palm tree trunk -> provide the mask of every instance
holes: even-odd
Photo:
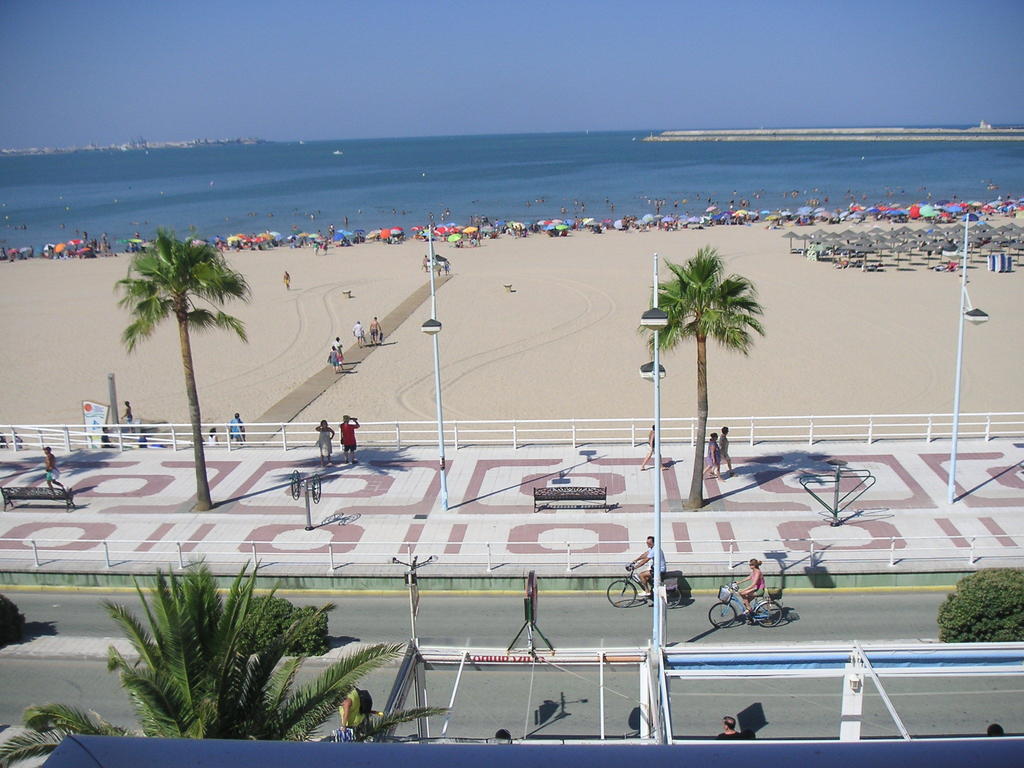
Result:
[[[694,461],[689,496],[687,502],[687,509],[699,509],[704,505],[703,488],[703,481],[704,465],[703,456],[708,415],[707,363],[706,356],[706,337],[698,335],[696,339],[697,359],[697,404],[698,408],[695,443]]]
[[[204,445],[202,437],[202,424],[200,407],[195,379],[188,324],[186,316],[178,313],[179,336],[186,391],[192,429],[192,437],[197,486],[195,511],[209,511],[212,507],[212,503],[206,470]]]

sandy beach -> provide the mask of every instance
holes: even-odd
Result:
[[[438,288],[442,376],[446,419],[635,417],[651,412],[651,392],[637,371],[649,357],[637,328],[639,316],[649,305],[653,252],[665,260],[683,262],[705,244],[718,248],[729,269],[754,281],[764,307],[766,334],[746,357],[710,347],[709,368],[712,416],[950,412],[960,277],[917,267],[878,273],[842,270],[792,254],[782,232],[759,225],[662,232],[575,233],[567,238],[488,239],[479,249],[437,245],[454,267]],[[116,373],[119,401],[131,400],[136,418],[187,421],[176,328],[169,323],[129,356],[119,339],[128,317],[118,306],[113,284],[125,274],[130,256],[84,261],[32,260],[0,265],[6,287],[0,317],[6,330],[6,360],[0,375],[0,424],[81,423],[81,400],[107,401],[107,372]],[[427,280],[421,266],[427,244],[414,241],[392,246],[370,243],[315,256],[312,248],[232,253],[227,258],[251,282],[253,302],[225,308],[246,322],[249,344],[220,331],[195,338],[196,369],[205,421],[226,421],[236,410],[250,423],[293,388],[324,367],[333,337],[352,345],[352,324],[385,316]],[[418,326],[430,315],[427,301],[399,328],[385,328],[387,342],[298,416],[298,421],[338,420],[346,412],[368,421],[434,419],[432,347]],[[992,318],[984,327],[967,327],[962,411],[1024,411],[1024,346],[1016,339],[1022,318],[1021,273],[999,274],[972,268],[970,298]],[[664,356],[663,415],[692,416],[695,410],[694,345],[690,343]],[[292,275],[290,292],[281,281],[285,269]]]

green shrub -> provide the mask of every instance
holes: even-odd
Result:
[[[23,638],[25,619],[15,604],[4,595],[0,595],[0,647],[11,643],[20,642]]]
[[[965,577],[958,582],[955,592],[948,596],[940,608],[937,619],[940,632],[940,640],[944,642],[1024,642],[1024,569],[986,569]]]
[[[295,606],[285,599],[274,596],[254,597],[249,619],[242,632],[242,644],[244,652],[249,653],[264,647],[288,630],[294,622],[314,613],[316,609],[311,606],[300,608]],[[316,656],[326,653],[329,648],[327,616],[325,612],[309,623],[295,637],[286,652],[291,655]]]

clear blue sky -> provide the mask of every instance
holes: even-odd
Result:
[[[316,0],[0,0],[0,109],[0,147],[122,142],[135,136],[163,140],[246,135],[281,140],[580,130],[954,124],[985,121],[1024,124],[1024,0],[853,0],[617,2],[610,0],[363,0],[359,2]]]

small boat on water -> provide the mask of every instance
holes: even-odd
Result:
[[[344,154],[344,152],[340,150],[336,150],[332,152],[332,155],[336,156],[340,156]]]

